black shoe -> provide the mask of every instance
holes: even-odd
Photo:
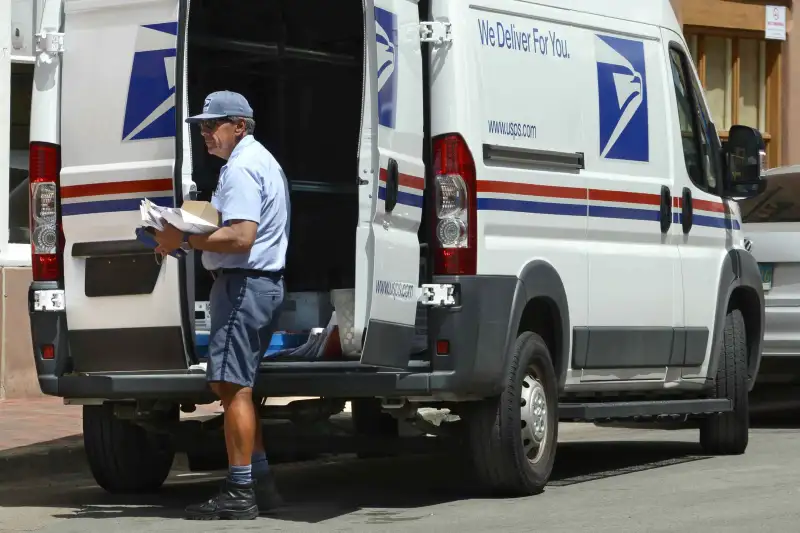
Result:
[[[259,512],[252,483],[241,485],[235,484],[226,479],[223,483],[218,495],[203,503],[190,505],[186,509],[186,518],[193,520],[215,520],[219,519],[240,520],[251,520],[257,517]]]
[[[254,487],[255,497],[260,513],[265,513],[276,509],[284,505],[283,499],[277,489],[273,476],[270,473],[265,476],[254,479]]]

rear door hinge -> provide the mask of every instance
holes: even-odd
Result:
[[[43,32],[35,34],[35,46],[36,54],[41,56],[45,63],[49,63],[49,59],[53,56],[64,52],[64,33],[54,32]]]
[[[419,303],[425,306],[438,307],[451,307],[457,305],[456,288],[454,284],[422,284],[420,291]]]
[[[65,299],[64,290],[35,290],[32,305],[32,311],[57,312],[61,312],[65,311]]]
[[[451,23],[447,22],[434,21],[432,22],[425,21],[420,23],[420,40],[424,43],[431,43],[437,46],[452,42]]]

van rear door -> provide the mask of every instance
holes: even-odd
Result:
[[[394,368],[406,368],[413,343],[419,281],[419,265],[420,249],[418,232],[422,216],[425,168],[423,160],[423,98],[422,55],[419,28],[420,23],[418,2],[414,0],[366,0],[367,83],[365,121],[371,123],[370,138],[362,139],[362,154],[366,144],[372,148],[370,183],[362,185],[362,206],[368,201],[370,206],[367,250],[372,249],[367,276],[359,277],[357,283],[369,283],[369,289],[357,286],[357,295],[363,294],[368,297],[368,319],[361,363]]]
[[[66,309],[71,353],[76,372],[172,370],[187,368],[191,331],[185,331],[181,301],[185,265],[173,260],[161,261],[134,239],[134,231],[140,220],[139,203],[144,196],[163,207],[175,204],[176,126],[176,78],[179,60],[177,42],[179,19],[185,20],[185,4],[175,0],[123,0],[95,1],[67,0],[65,5],[61,116],[61,206],[64,237],[64,274]]]

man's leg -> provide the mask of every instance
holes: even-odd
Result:
[[[222,401],[225,412],[224,428],[229,465],[234,466],[250,466],[256,430],[255,417],[255,411],[252,401],[252,389],[229,383],[214,383],[212,388]]]
[[[186,510],[189,518],[202,519],[228,518],[235,519],[254,519],[259,513],[254,490],[251,467],[251,458],[255,436],[255,411],[252,401],[252,388],[257,367],[251,340],[251,332],[258,330],[253,324],[252,306],[255,296],[247,292],[247,278],[241,276],[222,276],[216,280],[211,295],[211,323],[207,376],[212,389],[222,401],[225,410],[224,430],[229,463],[229,473],[218,495],[201,504],[188,506]]]

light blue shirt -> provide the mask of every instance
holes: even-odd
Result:
[[[223,226],[234,220],[246,220],[258,223],[256,239],[249,253],[239,254],[227,254],[204,251],[201,256],[204,267],[209,270],[224,268],[237,268],[267,271],[277,271],[284,268],[288,243],[290,204],[287,180],[280,165],[270,152],[251,135],[247,135],[236,146],[226,164],[221,168],[219,181],[211,202],[221,215]]]

